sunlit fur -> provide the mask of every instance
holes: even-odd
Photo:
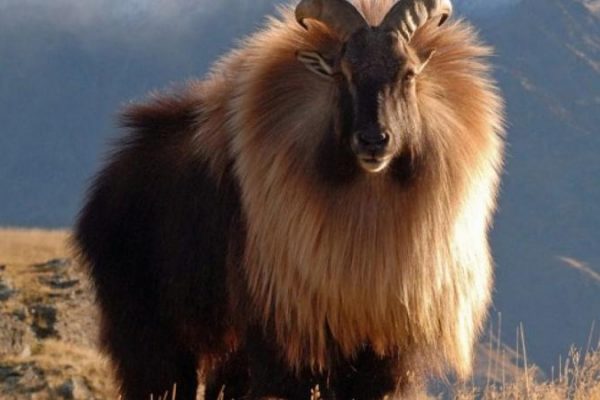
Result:
[[[417,178],[408,185],[399,185],[391,174],[361,174],[347,185],[331,185],[319,179],[316,169],[322,137],[330,133],[329,124],[336,108],[337,85],[308,71],[296,58],[297,50],[338,51],[342,43],[322,25],[313,22],[307,32],[294,21],[291,10],[285,8],[282,19],[272,19],[266,29],[253,36],[216,66],[210,80],[194,88],[212,108],[206,111],[198,141],[216,176],[221,174],[228,160],[233,160],[247,224],[244,267],[252,301],[266,323],[272,323],[290,365],[328,368],[327,331],[339,343],[344,355],[349,356],[367,342],[381,355],[401,354],[411,361],[411,369],[441,372],[448,366],[463,378],[471,371],[474,345],[485,318],[491,295],[492,265],[487,236],[495,204],[503,153],[503,107],[486,60],[492,50],[480,43],[474,30],[465,22],[452,20],[440,28],[430,24],[417,31],[410,44],[416,51],[435,48],[436,52],[416,82],[422,133],[412,139],[414,158],[421,160]],[[371,25],[377,25],[392,5],[392,0],[360,1],[356,5]]]

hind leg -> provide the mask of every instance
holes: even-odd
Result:
[[[244,399],[248,391],[248,384],[249,378],[247,354],[242,350],[232,354],[208,375],[206,383],[205,400],[213,400],[222,399],[226,400],[239,399]]]
[[[367,347],[361,351],[352,360],[340,360],[337,366],[334,376],[334,384],[336,395],[341,399],[370,400],[377,400],[382,399],[387,395],[392,394],[396,389],[397,383],[397,379],[393,371],[393,360],[389,358],[382,358],[377,356],[370,348]]]
[[[387,398],[402,399],[418,399],[422,388],[418,378],[410,369],[410,360],[400,355],[382,357],[377,355],[370,346],[366,346],[351,359],[339,360],[334,376],[334,384],[336,396],[340,399],[371,400],[379,400]]]
[[[175,388],[176,400],[196,400],[197,382],[197,360],[196,356],[176,342],[170,329],[164,327],[157,321],[142,321],[133,317],[121,322],[104,318],[102,341],[114,364],[123,400],[147,400],[152,395],[155,399],[168,393],[167,399],[171,399]]]
[[[298,400],[311,400],[311,390],[318,386],[323,399],[334,399],[333,394],[330,390],[328,380],[326,375],[312,372],[308,369],[295,372],[281,357],[281,353],[274,342],[274,336],[266,336],[263,329],[258,327],[249,330],[247,337],[247,350],[250,375],[248,399],[275,399]]]
[[[245,346],[229,357],[208,374],[206,386],[205,400],[218,400],[222,392],[224,400],[240,399],[249,400],[280,399],[293,400],[311,400],[311,390],[316,386],[320,387],[322,399],[335,399],[329,390],[326,377],[308,371],[294,372],[281,358],[278,350],[271,339],[264,336],[263,329],[255,327],[247,332]]]
[[[311,376],[298,376],[279,360],[276,352],[261,340],[251,339],[249,343],[249,349],[240,350],[231,356],[211,372],[207,378],[205,396],[205,400],[215,400],[219,399],[230,400],[236,399],[253,400],[275,399],[298,400],[310,400],[310,391],[315,382],[311,381]]]

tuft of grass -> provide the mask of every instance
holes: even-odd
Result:
[[[600,400],[600,337],[596,344],[593,343],[595,324],[592,324],[586,349],[579,349],[572,347],[568,355],[564,360],[560,356],[557,368],[552,368],[551,377],[545,377],[537,367],[528,363],[525,333],[522,323],[517,329],[515,351],[500,342],[499,337],[500,332],[501,316],[498,317],[498,336],[493,335],[490,327],[489,345],[485,346],[484,350],[488,350],[485,381],[480,379],[479,384],[457,385],[454,389],[454,400],[473,400],[477,399],[492,400]]]
[[[518,400],[522,399],[527,400],[600,400],[600,346],[594,350],[584,353],[574,349],[571,351],[564,364],[558,371],[558,375],[548,380],[536,380],[536,372],[534,367],[524,368],[521,375],[516,381],[506,384],[491,384],[483,388],[467,387],[457,388],[455,398],[457,400],[473,400],[477,399],[496,400]]]

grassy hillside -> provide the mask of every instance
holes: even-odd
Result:
[[[116,399],[106,362],[96,350],[95,343],[97,318],[93,308],[91,291],[84,274],[76,263],[70,262],[66,231],[54,231],[3,229],[0,233],[0,398],[8,400],[17,399]]]

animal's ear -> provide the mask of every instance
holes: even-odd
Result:
[[[422,72],[426,67],[428,63],[429,63],[436,52],[436,49],[428,49],[423,52],[419,54],[420,64],[417,70],[417,74]]]
[[[317,52],[311,51],[298,51],[296,55],[297,58],[307,69],[316,74],[327,79],[331,79],[335,73],[335,68],[334,63],[328,60],[321,55]]]

